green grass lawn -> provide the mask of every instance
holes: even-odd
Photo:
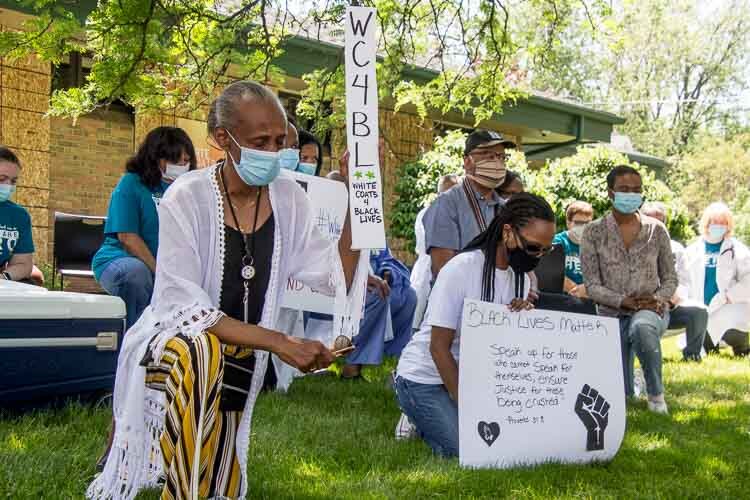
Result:
[[[387,387],[388,367],[367,372],[368,381],[354,382],[321,377],[296,381],[288,395],[262,395],[256,408],[250,458],[250,498],[315,498],[522,498],[750,498],[750,364],[747,359],[737,361],[726,356],[712,357],[699,365],[680,363],[672,341],[666,344],[665,383],[672,416],[658,416],[647,412],[643,401],[628,408],[627,432],[622,448],[612,463],[586,466],[548,465],[525,470],[462,470],[456,460],[436,459],[420,441],[396,442],[392,435],[399,412],[392,391]],[[20,415],[0,414],[0,498],[81,498],[94,472],[94,462],[103,445],[110,417],[109,410],[74,404],[58,410],[43,410]],[[158,498],[158,491],[147,491],[140,498]]]

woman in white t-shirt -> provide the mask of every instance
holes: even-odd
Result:
[[[424,321],[402,353],[398,366],[395,387],[402,411],[416,427],[418,435],[426,441],[436,454],[449,457],[458,455],[458,372],[461,316],[465,299],[476,299],[508,305],[513,312],[534,307],[528,300],[529,280],[525,279],[528,272],[535,268],[541,256],[550,251],[555,229],[554,214],[546,200],[528,193],[519,193],[511,197],[487,229],[442,268],[433,287]]]

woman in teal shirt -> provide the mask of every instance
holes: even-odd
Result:
[[[15,191],[20,169],[20,161],[13,151],[5,147],[0,146],[0,280],[21,281],[27,281],[34,276],[33,256],[34,250],[31,219],[29,214],[25,208],[10,201],[11,197]]]
[[[750,249],[734,236],[734,217],[728,206],[723,203],[712,203],[706,208],[700,221],[701,237],[686,249],[683,258],[683,264],[689,273],[689,282],[681,287],[686,287],[688,298],[695,302],[702,303],[708,308],[708,333],[705,337],[704,346],[707,353],[718,352],[717,344],[723,339],[732,348],[736,356],[750,356],[750,337],[748,333],[750,326]]]
[[[170,183],[183,174],[196,168],[196,157],[193,145],[189,137],[182,129],[174,127],[159,127],[149,132],[135,155],[129,159],[126,165],[126,172],[117,185],[111,196],[105,228],[105,240],[93,259],[92,266],[97,281],[110,295],[119,296],[126,304],[128,329],[136,322],[151,300],[158,242],[159,226],[157,208],[160,200]]]
[[[564,291],[569,294],[581,298],[587,298],[586,291],[581,271],[580,256],[580,245],[584,227],[593,220],[593,208],[588,202],[578,200],[571,203],[566,210],[566,220],[567,230],[555,235],[553,244],[562,246],[565,256],[565,268]]]

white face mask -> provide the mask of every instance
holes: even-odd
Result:
[[[586,225],[577,225],[572,228],[568,230],[568,234],[573,243],[580,244],[585,226]]]
[[[167,163],[163,174],[163,178],[168,181],[174,181],[180,176],[188,172],[191,165],[179,165],[175,164]]]

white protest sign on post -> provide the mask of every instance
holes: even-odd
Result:
[[[626,413],[618,320],[613,318],[544,310],[535,310],[512,313],[506,306],[467,299],[464,304],[460,345],[459,390],[459,456],[461,466],[505,468],[549,462],[576,463],[611,460],[618,451],[624,437]]]
[[[348,195],[345,184],[340,182],[295,172],[285,172],[293,177],[307,193],[312,206],[314,222],[323,235],[331,241],[338,241],[342,231],[346,215]],[[290,278],[287,283],[287,288],[281,305],[287,308],[326,314],[334,314],[334,298],[315,291],[301,282]]]
[[[386,248],[383,212],[382,187],[379,161],[378,96],[376,76],[376,51],[377,47],[376,28],[376,8],[350,7],[346,9],[345,24],[345,63],[347,144],[349,151],[350,210],[352,229],[352,249]]]

